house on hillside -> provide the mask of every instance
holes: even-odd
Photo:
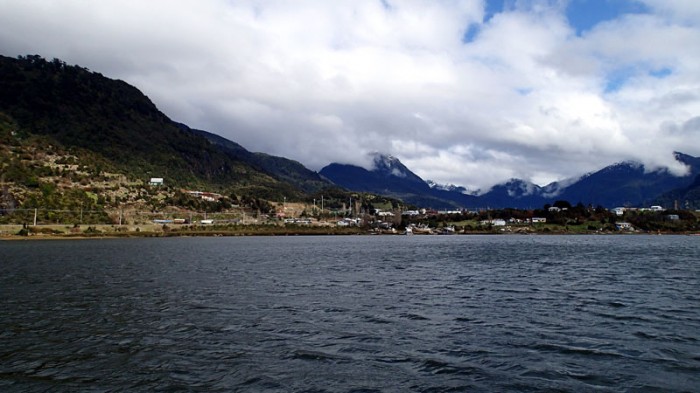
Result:
[[[620,216],[624,215],[624,214],[627,209],[623,207],[617,207],[613,209],[612,208],[612,212],[618,216]]]
[[[150,178],[149,183],[149,185],[154,186],[162,186],[164,182],[164,179],[162,178]]]

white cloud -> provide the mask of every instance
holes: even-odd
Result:
[[[700,3],[692,0],[640,0],[653,9],[660,15],[665,16],[674,21],[684,24],[693,24],[697,26],[700,20]]]
[[[225,136],[250,149],[286,156],[317,170],[333,161],[369,165],[366,152],[381,151],[398,157],[422,178],[483,189],[515,176],[541,184],[578,175],[621,160],[638,159],[652,166],[670,166],[679,173],[683,170],[673,161],[673,150],[699,155],[696,120],[700,114],[700,52],[693,50],[700,41],[700,10],[695,2],[645,0],[651,13],[630,15],[599,24],[578,37],[563,15],[566,1],[519,1],[483,24],[485,1],[265,1],[103,0],[0,0],[0,52],[10,56],[33,53],[88,67],[110,77],[123,79],[144,91],[170,118]],[[479,26],[479,33],[468,44],[462,40],[469,26]]]

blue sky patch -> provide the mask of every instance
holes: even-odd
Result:
[[[606,82],[604,90],[605,93],[613,93],[619,91],[629,79],[639,73],[636,67],[626,67],[615,70],[607,75]]]
[[[496,14],[504,12],[504,10],[512,8],[512,5],[507,6],[506,3],[510,4],[514,0],[486,0],[485,4],[484,17],[482,23],[484,24],[489,22],[493,17]],[[470,43],[476,40],[481,30],[481,24],[471,24],[466,30],[462,37],[462,43]]]
[[[639,0],[570,0],[565,10],[565,14],[569,23],[579,36],[583,33],[590,30],[595,26],[602,22],[616,19],[627,14],[638,14],[649,13],[650,9]],[[527,7],[533,0],[526,0],[520,3],[513,0],[485,0],[485,6],[483,23],[488,23],[496,14],[513,10],[519,8],[518,5]],[[478,28],[474,29],[470,26],[463,38],[463,42],[472,42],[478,34]]]
[[[576,31],[577,35],[590,30],[599,23],[618,18],[625,14],[633,14],[648,13],[649,9],[645,5],[638,1],[632,0],[598,0],[594,1],[584,0],[571,0],[566,10],[566,15],[570,24]]]
[[[474,41],[478,35],[480,31],[480,25],[476,24],[471,24],[467,29],[464,34],[462,38],[462,42],[466,43],[470,43]]]
[[[604,92],[607,94],[617,92],[633,77],[647,75],[658,79],[662,79],[670,76],[673,72],[672,68],[666,67],[648,70],[644,65],[638,65],[621,68],[615,70],[607,74],[605,83]]]
[[[500,13],[504,11],[504,6],[505,0],[487,0],[486,5],[484,19],[484,23],[488,22],[496,13]]]
[[[662,79],[672,74],[673,70],[667,67],[663,67],[663,68],[652,70],[649,73],[650,76],[660,79]]]

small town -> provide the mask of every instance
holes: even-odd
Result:
[[[256,209],[235,204],[230,198],[216,192],[182,189],[173,191],[165,186],[163,178],[151,178],[137,191],[138,199],[129,199],[128,193],[122,193],[124,200],[110,209],[106,206],[104,211],[95,211],[88,207],[83,210],[21,209],[4,209],[0,218],[0,238],[57,238],[160,236],[292,235],[358,234],[407,235],[500,234],[652,234],[697,233],[699,211],[669,210],[657,205],[635,208],[621,207],[610,209],[580,205],[572,206],[568,201],[559,201],[538,209],[480,209],[442,210],[408,207],[404,208],[395,202],[375,203],[363,200],[361,195],[342,201],[322,197],[309,203],[288,201],[284,198],[276,203],[260,203]],[[204,207],[204,210],[188,209],[181,199],[179,206],[164,204],[177,194],[192,206]],[[147,202],[145,190],[152,196],[151,203]],[[153,206],[152,201],[164,202]]]

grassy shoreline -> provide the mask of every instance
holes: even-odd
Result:
[[[153,224],[120,226],[110,225],[69,226],[61,225],[45,225],[25,227],[21,225],[0,225],[0,240],[24,240],[117,238],[169,237],[206,237],[229,236],[293,236],[316,235],[358,235],[367,233],[365,229],[356,227],[348,228],[321,226],[315,226],[305,227],[301,226],[261,225],[194,226],[176,226],[172,227]]]
[[[392,236],[403,235],[402,232],[376,231],[367,228],[353,227],[311,226],[259,225],[168,226],[152,224],[122,226],[108,225],[74,226],[56,225],[25,226],[21,225],[0,225],[0,240],[47,240],[64,239],[68,240],[121,238],[168,237],[222,237],[245,236],[312,236],[387,235]],[[696,232],[607,232],[591,231],[587,232],[573,231],[561,228],[548,228],[539,230],[515,232],[472,230],[457,233],[453,235],[498,235],[508,234],[531,235],[609,235],[618,234],[633,235],[637,234],[692,235],[700,235]],[[413,236],[429,236],[429,234],[417,234]]]

